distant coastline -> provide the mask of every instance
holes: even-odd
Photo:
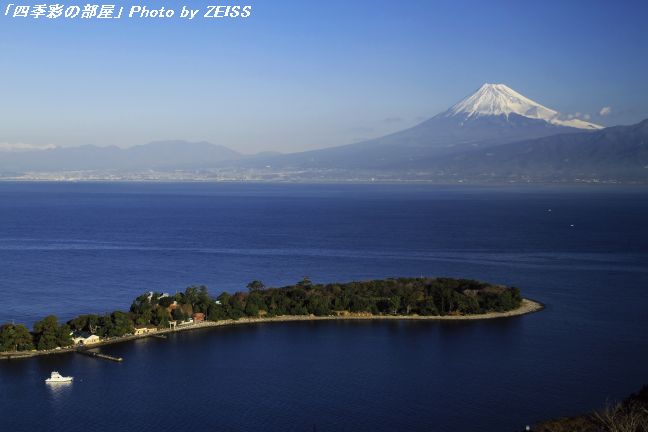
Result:
[[[0,183],[133,183],[150,184],[181,183],[196,183],[271,184],[332,185],[343,184],[357,185],[372,184],[385,185],[478,186],[496,187],[501,186],[636,186],[644,187],[648,184],[648,180],[637,180],[617,179],[561,178],[557,179],[541,178],[532,180],[523,177],[515,178],[473,178],[467,177],[451,178],[439,177],[421,178],[413,176],[391,176],[361,175],[325,177],[322,173],[315,171],[308,175],[303,175],[303,171],[294,172],[252,173],[245,175],[232,175],[215,172],[197,175],[193,172],[175,171],[177,172],[148,172],[113,175],[106,173],[84,173],[80,174],[72,172],[13,174],[0,174]]]
[[[534,300],[523,298],[519,307],[513,310],[501,312],[489,312],[481,314],[434,316],[408,315],[376,315],[365,313],[351,313],[343,315],[329,316],[303,315],[288,315],[272,317],[246,317],[235,320],[231,319],[216,321],[205,321],[173,329],[161,329],[148,334],[131,335],[106,339],[83,349],[94,349],[110,345],[151,337],[155,335],[166,335],[179,332],[183,332],[217,327],[252,324],[298,322],[333,321],[455,321],[500,319],[524,315],[540,311],[545,308],[544,304]],[[80,347],[68,347],[59,349],[16,352],[0,352],[0,360],[11,360],[29,358],[40,356],[71,353],[77,351]]]

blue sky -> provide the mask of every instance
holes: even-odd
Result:
[[[648,31],[644,28],[648,6],[642,1],[425,1],[339,0],[313,1],[263,0],[244,3],[223,2],[219,4],[252,4],[253,15],[246,19],[216,20],[199,19],[84,21],[18,19],[0,15],[0,80],[0,143],[4,145],[62,146],[87,144],[128,146],[163,139],[209,140],[247,153],[268,150],[291,151],[346,144],[408,127],[447,108],[486,82],[504,83],[528,97],[564,113],[590,114],[591,120],[605,125],[630,124],[648,117]],[[185,4],[204,10],[209,1],[181,2],[158,0],[148,5],[179,9]],[[609,116],[598,115],[602,107],[612,107]],[[128,8],[141,2],[120,2]],[[0,2],[3,14],[7,1]]]

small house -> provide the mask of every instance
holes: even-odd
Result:
[[[196,314],[195,312],[192,316],[194,322],[203,322],[205,319],[205,314],[201,312],[197,312]]]
[[[139,325],[134,327],[134,335],[143,335],[152,333],[157,331],[157,327],[150,325]]]
[[[72,339],[74,344],[84,346],[95,344],[100,342],[101,338],[97,335],[88,333],[76,333]]]

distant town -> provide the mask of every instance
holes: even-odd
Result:
[[[262,169],[222,168],[211,170],[188,170],[158,171],[154,170],[132,171],[98,170],[39,172],[9,173],[0,174],[0,181],[7,181],[100,182],[284,182],[307,183],[414,183],[437,184],[515,184],[538,183],[607,184],[645,184],[640,181],[630,181],[626,179],[587,177],[537,177],[526,175],[511,175],[506,177],[494,176],[463,176],[445,173],[431,174],[427,172],[388,172],[378,173],[369,171],[324,169],[276,170],[270,168]]]

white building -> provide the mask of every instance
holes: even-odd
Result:
[[[150,325],[139,325],[134,327],[134,335],[143,335],[153,333],[157,331],[157,327]]]
[[[102,339],[98,336],[93,334],[78,334],[75,336],[73,336],[73,341],[75,345],[85,345],[83,346],[99,343]]]

